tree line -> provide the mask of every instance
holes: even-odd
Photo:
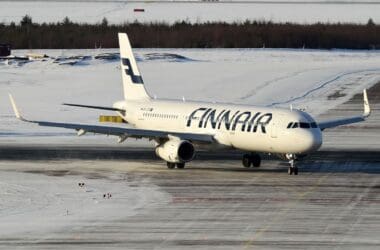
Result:
[[[101,48],[118,48],[117,32],[127,32],[134,47],[141,48],[257,48],[265,47],[274,48],[347,49],[380,49],[380,25],[375,24],[371,18],[367,24],[332,23],[299,24],[291,23],[274,23],[270,21],[250,21],[231,23],[219,22],[191,23],[184,21],[171,24],[158,22],[150,23],[141,23],[136,21],[131,23],[125,23],[117,25],[108,23],[107,18],[96,24],[74,23],[68,18],[56,23],[33,23],[31,16],[25,15],[19,23],[12,23],[8,24],[0,23],[0,43],[10,43],[13,49],[62,49]]]

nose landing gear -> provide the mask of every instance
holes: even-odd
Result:
[[[291,160],[289,161],[290,165],[288,168],[288,174],[290,175],[295,174],[293,175],[298,175],[298,168],[299,167],[295,166],[295,160]]]
[[[295,174],[293,175],[298,175],[298,168],[295,163],[296,163],[296,156],[293,154],[287,154],[286,156],[289,161],[290,166],[288,168],[288,174],[290,175]]]
[[[250,168],[251,166],[256,167],[260,167],[261,162],[261,158],[259,154],[253,153],[249,154],[244,154],[243,156],[242,163],[245,168]]]
[[[169,162],[167,162],[167,165],[168,169],[174,169],[175,167],[175,163]]]
[[[177,163],[167,162],[167,165],[168,169],[174,169],[176,167],[179,169],[183,169],[185,167],[185,163]]]

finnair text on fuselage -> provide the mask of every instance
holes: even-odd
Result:
[[[242,132],[251,132],[255,133],[260,130],[262,133],[266,133],[266,127],[272,119],[272,113],[268,113],[262,114],[259,112],[253,113],[249,111],[238,111],[232,112],[231,110],[225,109],[220,111],[216,109],[202,107],[193,111],[189,116],[186,123],[186,126],[189,127],[195,126],[199,128],[205,128],[210,127],[213,129],[221,129],[222,125],[224,126],[227,131],[235,131],[238,127],[239,124]]]

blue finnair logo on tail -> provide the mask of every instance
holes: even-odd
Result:
[[[138,84],[143,84],[143,80],[141,76],[137,75],[134,74],[130,61],[128,58],[122,58],[122,63],[123,65],[128,67],[128,69],[125,69],[125,73],[130,76],[133,83]]]

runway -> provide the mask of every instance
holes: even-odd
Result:
[[[56,191],[52,192],[35,189],[36,195],[33,199],[42,200],[46,195],[48,202],[40,211],[41,217],[36,216],[27,209],[20,215],[26,225],[30,224],[33,229],[25,233],[22,226],[17,227],[18,217],[7,219],[7,212],[0,212],[1,229],[0,248],[52,249],[71,248],[92,249],[96,248],[119,249],[210,249],[318,249],[323,248],[346,249],[378,249],[380,242],[378,235],[380,227],[380,161],[379,152],[321,151],[300,163],[300,174],[296,176],[287,176],[285,162],[270,158],[264,161],[261,168],[244,169],[241,165],[238,152],[203,153],[183,170],[168,170],[163,162],[155,158],[150,149],[124,149],[77,148],[50,146],[50,150],[41,146],[32,148],[14,147],[10,149],[2,146],[0,150],[0,183],[5,183],[17,177],[17,183],[22,183],[22,190],[33,187],[40,182]],[[77,183],[83,181],[95,192],[76,193]],[[85,199],[96,200],[100,203],[83,203],[80,208],[73,205],[72,200],[78,195],[82,196],[77,202]],[[85,213],[74,222],[64,221],[77,213],[92,209],[93,213]],[[112,188],[113,198],[105,202],[101,197],[102,191],[107,193]],[[57,217],[62,219],[50,230],[49,222]],[[62,217],[63,209],[71,206],[70,215]],[[16,228],[14,234],[4,231],[4,220],[7,228]],[[97,212],[95,206],[110,206]],[[20,156],[18,160],[11,159],[15,153]]]

